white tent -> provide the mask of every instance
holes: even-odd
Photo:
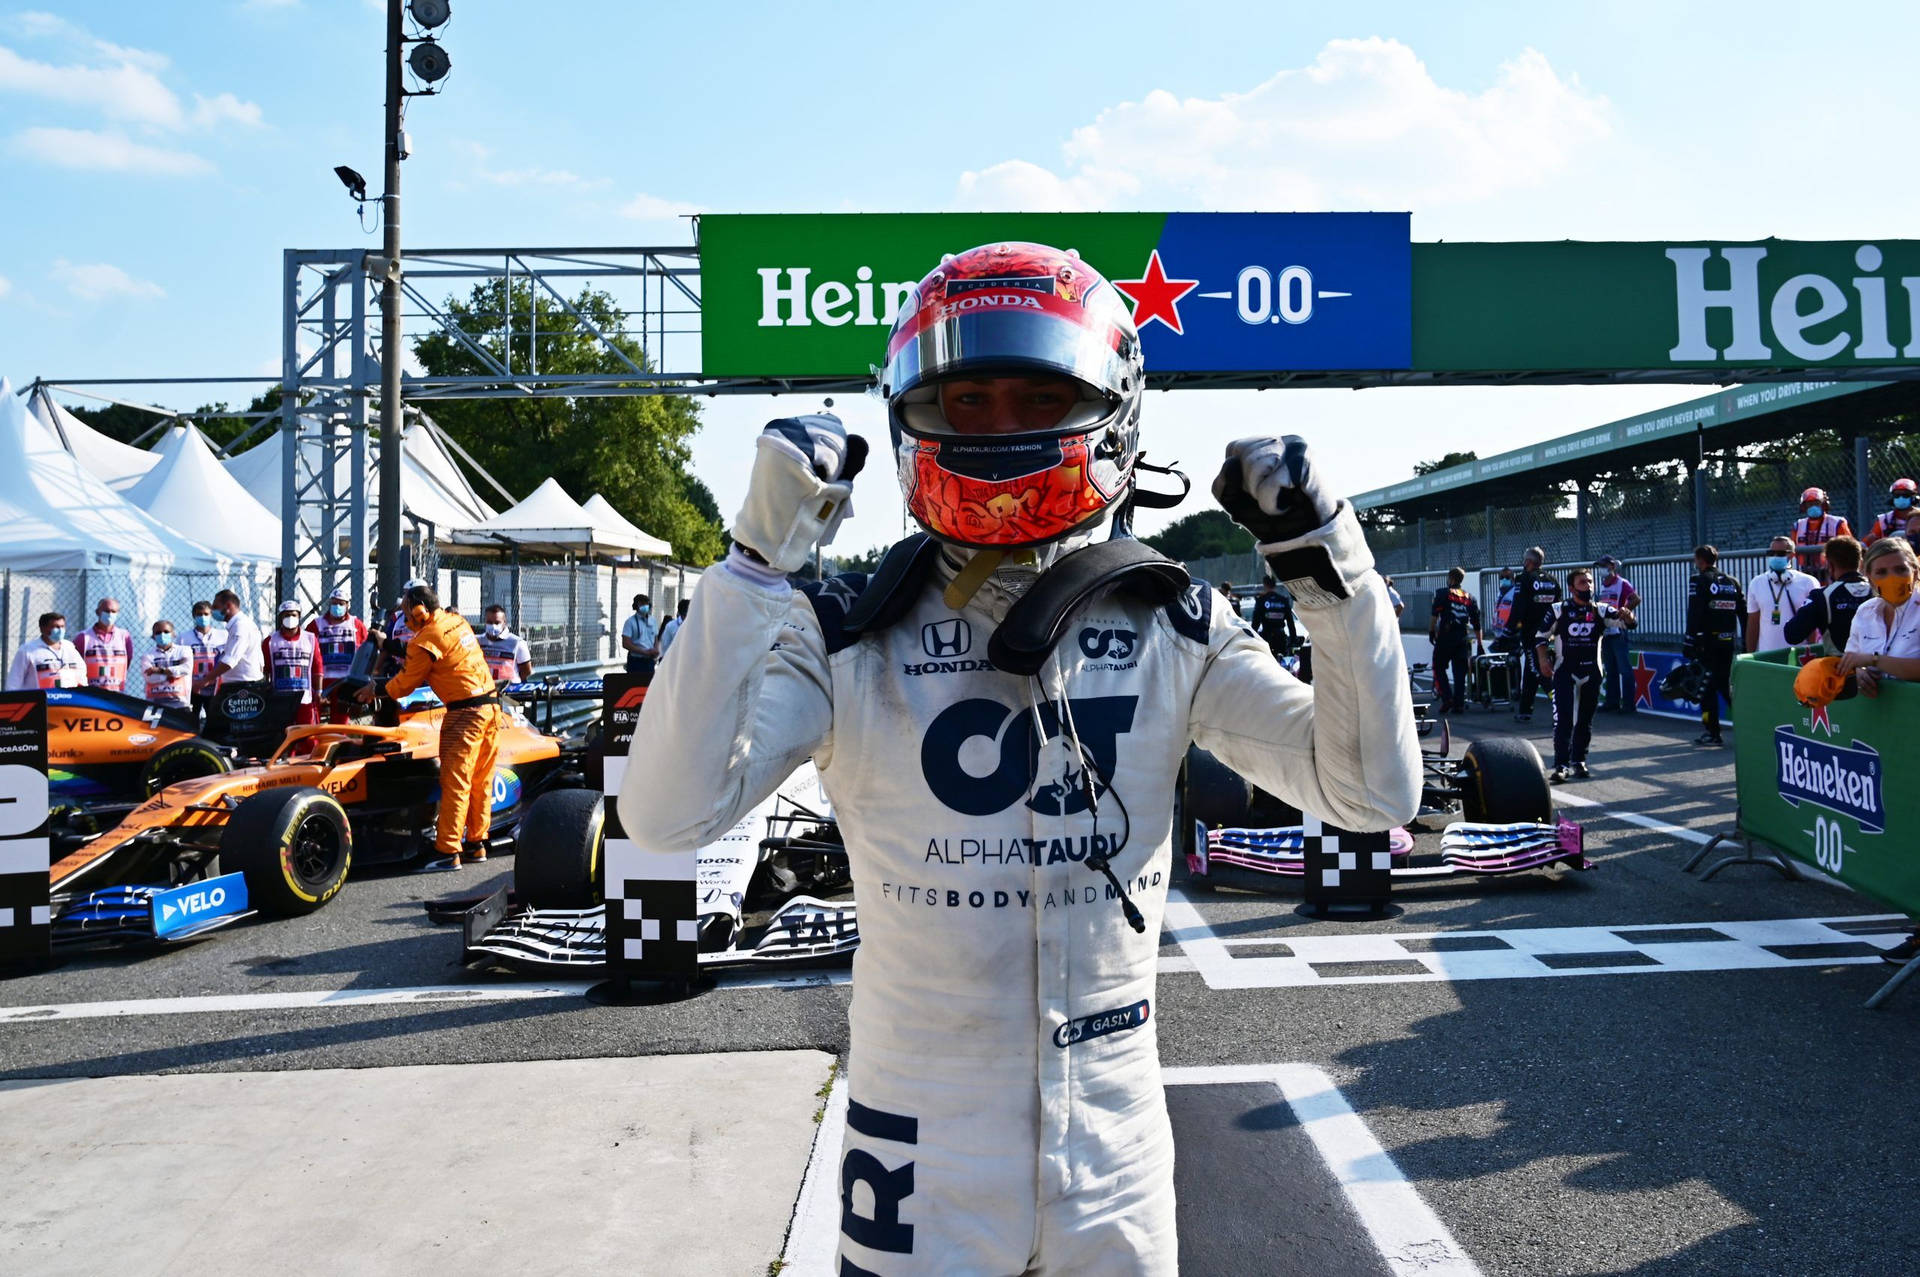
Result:
[[[516,545],[532,549],[588,554],[657,554],[661,542],[638,529],[586,510],[550,476],[532,494],[510,509],[451,539],[458,544],[472,546]]]
[[[602,494],[595,493],[582,503],[582,508],[609,526],[617,527],[628,531],[643,542],[636,552],[637,556],[671,557],[672,549],[671,544],[644,531],[620,514]]]
[[[159,459],[154,453],[120,442],[88,426],[55,401],[43,385],[32,397],[31,413],[51,432],[57,443],[76,458],[86,470],[117,491],[125,491],[154,467]]]
[[[432,524],[437,535],[471,527],[493,517],[495,511],[478,497],[428,428],[415,424],[403,435],[401,499],[403,511],[420,522]],[[228,473],[274,516],[282,517],[284,434],[277,428],[257,446],[221,462]],[[344,457],[335,469],[336,491],[344,501],[351,488],[351,470]],[[369,476],[367,499],[370,520],[377,509],[379,487],[377,473]]]
[[[146,475],[126,491],[126,498],[164,524],[192,533],[218,550],[237,558],[276,561],[281,555],[281,520],[252,496],[217,460],[199,430],[187,424],[170,427],[154,451],[162,458]]]

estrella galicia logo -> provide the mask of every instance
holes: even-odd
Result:
[[[1138,633],[1127,629],[1097,628],[1089,626],[1081,630],[1078,639],[1080,649],[1085,656],[1092,660],[1124,661],[1132,656],[1138,645]]]
[[[948,659],[964,656],[970,651],[972,640],[971,628],[965,618],[957,617],[947,621],[929,622],[923,626],[921,635],[923,650],[928,657],[936,659]]]
[[[258,694],[251,691],[238,691],[228,696],[222,704],[222,709],[227,719],[235,721],[249,721],[259,717],[265,710],[265,700]]]
[[[1150,1015],[1149,1001],[1144,999],[1127,1007],[1074,1019],[1060,1025],[1054,1032],[1053,1039],[1056,1046],[1063,1048],[1091,1039],[1140,1027],[1147,1023]]]
[[[1803,802],[1855,819],[1865,833],[1881,833],[1886,825],[1879,751],[1856,739],[1850,748],[1799,736],[1790,725],[1780,725],[1774,731],[1777,788],[1782,800],[1797,808]]]
[[[1025,798],[1030,809],[1045,815],[1068,815],[1090,809],[1085,783],[1050,782],[1034,792],[1039,760],[1040,732],[1036,732],[1033,709],[1019,711],[993,700],[976,698],[958,701],[936,716],[923,738],[920,763],[930,791],[949,809],[973,816],[995,815]],[[1069,699],[1070,710],[1079,740],[1098,774],[1093,778],[1095,792],[1104,792],[1116,769],[1118,738],[1132,729],[1138,696],[1107,696]],[[985,740],[991,748],[980,752],[995,760],[990,771],[981,776],[962,766],[961,755],[974,740]],[[1039,706],[1040,728],[1048,739],[1062,734],[1057,705],[1049,701]]]

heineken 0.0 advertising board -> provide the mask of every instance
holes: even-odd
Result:
[[[1798,669],[1787,650],[1737,658],[1732,683],[1741,723],[1734,733],[1740,830],[1896,908],[1920,913],[1920,854],[1913,841],[1920,828],[1920,790],[1898,780],[1915,713],[1920,713],[1920,688],[1883,679],[1879,697],[1858,696],[1813,709],[1798,703],[1792,688]]]
[[[1406,369],[1410,358],[1409,215],[1367,214],[1051,214],[707,216],[701,222],[703,373],[708,376],[860,376],[884,362],[886,335],[903,300],[944,255],[998,240],[1030,240],[1076,250],[1120,292],[1140,330],[1146,367],[1157,372],[1258,372],[1275,370]]]
[[[1141,330],[1148,374],[1346,373],[1356,384],[1428,372],[1458,380],[1528,372],[1671,373],[1674,380],[1702,380],[1705,371],[1806,370],[1834,375],[1920,367],[1920,242],[1906,240],[1707,242],[1410,243],[1408,214],[1113,214],[953,214],[709,215],[701,220],[703,374],[710,377],[865,378],[884,361],[884,337],[904,297],[943,255],[997,240],[1028,239],[1076,249],[1123,293]]]

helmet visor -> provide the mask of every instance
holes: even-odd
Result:
[[[1112,324],[1079,322],[1044,310],[987,308],[962,310],[950,308],[939,318],[931,319],[895,340],[883,378],[886,395],[894,398],[930,382],[962,376],[1067,376],[1111,399],[1120,399],[1131,391],[1130,336]],[[970,296],[961,301],[986,301],[990,295]]]

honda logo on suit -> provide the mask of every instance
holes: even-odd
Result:
[[[936,621],[923,625],[921,634],[923,650],[929,658],[950,658],[964,656],[970,651],[972,639],[970,624],[963,618],[955,618],[949,621]]]

